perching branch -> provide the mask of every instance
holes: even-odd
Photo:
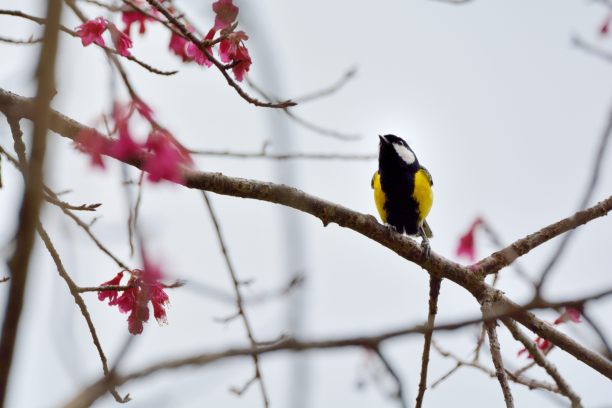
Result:
[[[313,196],[291,187],[277,184],[225,176],[219,173],[200,172],[193,170],[185,170],[183,176],[187,187],[238,197],[262,200],[287,206],[312,215],[318,218],[326,225],[333,223],[353,230],[390,249],[402,257],[420,266],[433,275],[445,278],[465,288],[477,299],[492,298],[494,309],[516,310],[512,317],[540,336],[547,339],[556,345],[607,377],[612,379],[612,363],[598,354],[586,348],[519,306],[499,291],[484,282],[483,277],[499,267],[499,263],[508,262],[502,255],[492,256],[479,264],[479,273],[440,256],[433,252],[427,258],[417,243],[408,237],[395,233],[383,225],[379,224],[373,216],[356,212],[342,206]],[[519,245],[515,244],[518,253],[523,254],[569,229],[605,215],[612,210],[612,196],[593,207],[566,219],[557,222],[528,237],[518,241]],[[32,118],[32,99],[22,97],[0,90],[0,111],[26,118]],[[52,111],[51,129],[63,136],[74,140],[80,131],[91,129],[57,112]],[[135,159],[126,161],[129,164],[140,168],[143,160]]]

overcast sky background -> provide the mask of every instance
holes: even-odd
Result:
[[[458,238],[478,214],[486,218],[508,243],[573,213],[581,199],[604,126],[612,106],[612,64],[571,46],[572,35],[612,52],[612,37],[599,37],[598,29],[608,12],[604,6],[587,1],[473,1],[460,7],[435,1],[241,1],[240,25],[249,35],[253,82],[284,97],[296,97],[329,85],[354,66],[358,75],[335,95],[299,106],[294,112],[322,126],[363,136],[359,141],[342,142],[311,132],[290,121],[280,112],[250,106],[228,86],[217,71],[183,64],[167,51],[168,32],[151,23],[144,37],[135,36],[133,54],[161,69],[181,69],[174,77],[158,77],[131,63],[124,64],[138,92],[154,110],[157,118],[190,148],[259,151],[266,140],[273,140],[270,152],[314,152],[376,154],[379,134],[392,133],[404,137],[433,175],[435,200],[429,219],[434,232],[433,251],[453,259]],[[212,195],[239,277],[254,280],[244,291],[247,296],[281,288],[296,273],[304,273],[305,282],[296,294],[247,307],[257,339],[269,340],[288,330],[287,314],[296,295],[305,306],[301,337],[315,339],[374,333],[425,321],[427,310],[428,275],[418,267],[352,231],[329,225],[326,229],[314,217],[268,203]],[[120,368],[124,372],[170,358],[247,343],[240,320],[224,324],[215,320],[235,313],[233,302],[201,293],[198,282],[231,294],[232,287],[201,194],[171,184],[145,185],[140,220],[148,248],[170,277],[192,282],[171,292],[167,327],[149,321]],[[84,321],[41,243],[36,245],[11,381],[8,407],[56,407],[101,375],[101,366]],[[294,407],[290,372],[295,361],[306,361],[309,380],[303,383],[307,407],[397,407],[385,394],[393,384],[371,380],[376,360],[360,349],[306,353],[303,357],[283,352],[262,357],[262,367],[273,407]],[[361,212],[376,214],[369,182],[377,162],[295,161],[289,165],[260,160],[197,158],[198,168],[246,178],[287,182],[307,192]],[[129,259],[126,229],[127,210],[119,165],[108,160],[106,173],[95,169],[65,140],[51,134],[46,177],[56,190],[73,189],[65,198],[72,203],[102,202],[94,232],[123,259]],[[256,386],[238,398],[227,389],[242,386],[252,375],[252,360],[244,358],[201,368],[181,369],[120,387],[133,397],[130,407],[261,407],[261,397]],[[58,93],[53,106],[76,120],[92,125],[111,106],[111,77],[102,51],[63,35],[58,62]],[[610,286],[612,218],[606,217],[582,227],[549,281],[546,293],[553,300],[589,294]],[[119,270],[56,208],[45,208],[43,220],[72,277],[82,286],[94,286],[113,277]],[[464,368],[425,395],[426,406],[502,406],[503,400],[497,381],[476,370]],[[549,356],[588,407],[611,407],[612,384],[606,379],[559,349]],[[26,96],[35,94],[33,75],[39,48],[1,44],[0,87]],[[95,294],[84,295],[111,364],[128,334],[124,314],[97,301]],[[417,390],[422,337],[393,339],[383,347],[402,378],[411,406]],[[0,243],[4,257],[8,255],[22,187],[18,174],[3,162],[0,203]],[[478,305],[466,291],[446,280],[442,285],[438,322],[449,322],[479,315]],[[441,346],[468,358],[479,330],[473,326],[454,333],[434,335]],[[517,406],[565,406],[544,393],[511,384]],[[505,269],[498,284],[515,301],[527,301],[532,293],[511,269]],[[178,1],[203,31],[212,25],[211,1]],[[556,239],[520,259],[523,267],[536,277],[556,246]],[[0,35],[24,39],[38,31],[34,24],[0,16]],[[499,329],[506,366],[518,367],[527,362],[505,329]],[[587,309],[611,337],[612,301],[606,300]],[[44,16],[46,1],[8,1],[2,6]],[[593,203],[612,192],[611,162],[609,153]],[[560,328],[591,347],[599,343],[585,324]],[[432,351],[429,378],[432,382],[455,364]],[[13,148],[5,121],[0,124],[0,145]],[[73,28],[79,23],[68,9],[64,9],[63,24]],[[495,250],[479,236],[479,256]],[[96,403],[96,408],[117,406],[108,395]],[[105,14],[92,7],[86,8],[89,17]],[[6,299],[8,285],[0,285],[0,299]],[[554,320],[554,313],[539,313],[545,319]],[[531,374],[546,380],[540,368]]]

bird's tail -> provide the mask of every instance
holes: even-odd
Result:
[[[433,238],[433,233],[431,229],[426,220],[424,220],[422,225],[423,231],[425,234],[427,238]]]

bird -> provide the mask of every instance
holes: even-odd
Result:
[[[434,236],[426,220],[433,203],[433,180],[428,170],[420,164],[415,154],[406,141],[399,137],[391,134],[378,136],[380,140],[379,147],[378,169],[373,175],[371,185],[374,191],[374,200],[382,222],[390,226],[398,233],[422,237],[421,244],[427,257],[430,252],[429,239]]]

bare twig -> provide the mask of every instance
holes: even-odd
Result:
[[[492,378],[496,378],[496,372],[477,362],[464,360],[450,352],[442,349],[440,347],[437,343],[432,342],[432,345],[443,357],[450,358],[456,362],[455,367],[443,377],[436,381],[432,387],[439,385],[444,380],[453,372],[462,367],[472,367],[488,375]],[[509,380],[517,384],[521,384],[531,389],[540,389],[546,391],[560,394],[560,391],[552,384],[521,376],[506,372]]]
[[[612,53],[610,53],[604,49],[600,48],[588,43],[579,37],[575,35],[571,38],[572,44],[579,49],[587,53],[602,59],[607,62],[612,63]]]
[[[41,43],[43,40],[43,38],[38,38],[30,37],[29,39],[25,40],[21,40],[13,39],[5,37],[0,37],[0,42],[9,43],[7,44],[26,45],[31,45]]]
[[[504,396],[504,400],[507,408],[513,408],[514,406],[513,399],[508,382],[506,371],[505,371],[501,354],[499,341],[497,336],[496,327],[496,320],[485,322],[486,331],[488,336],[492,360],[495,367],[496,376],[499,382]],[[483,317],[487,318],[491,311],[491,301],[485,301],[482,308]]]
[[[60,257],[51,240],[47,233],[41,224],[38,224],[37,229],[39,235],[57,267],[58,273],[66,283],[71,294],[85,319],[93,341],[99,355],[102,365],[104,374],[107,379],[110,379],[110,372],[108,366],[107,359],[104,353],[91,317],[85,303],[79,293],[79,289],[67,272],[64,267]],[[125,402],[130,401],[129,394],[124,397],[120,396],[114,387],[110,387],[110,391],[117,402]]]
[[[403,384],[401,379],[398,374],[389,361],[381,351],[380,347],[376,347],[374,350],[378,357],[385,367],[388,372],[394,380],[396,384],[396,391],[394,397],[402,408],[406,408],[408,407],[405,396]]]
[[[601,140],[594,160],[590,179],[578,208],[580,210],[585,209],[591,202],[597,184],[599,180],[604,157],[612,131],[612,110],[610,110],[606,124],[601,136]],[[536,286],[536,291],[540,292],[551,272],[563,254],[564,250],[575,233],[575,229],[570,229],[562,238],[546,265],[541,272],[539,280]]]
[[[420,408],[422,405],[425,392],[427,385],[427,375],[431,343],[433,332],[429,332],[424,335],[424,342],[420,375],[420,379],[418,389],[418,393],[416,399],[416,408]],[[441,279],[431,274],[430,278],[429,301],[429,309],[427,323],[427,327],[434,327],[435,319],[437,312],[437,306],[441,283]]]
[[[0,278],[0,283],[8,282],[10,279],[10,277],[9,276],[5,276],[5,277]]]
[[[228,252],[218,219],[207,193],[203,191],[202,194],[215,229],[218,241],[229,273],[233,284],[238,312],[243,322],[251,347],[255,349],[257,345],[250,322],[245,311],[239,281]],[[260,390],[262,395],[264,406],[269,408],[269,399],[261,371],[258,354],[254,352],[252,356],[255,370],[253,381],[257,380],[260,386]],[[244,392],[250,383],[248,383],[240,393]]]
[[[283,107],[282,109],[285,114],[296,123],[314,132],[324,136],[327,136],[342,140],[356,140],[360,138],[360,135],[354,134],[349,134],[331,129],[325,128],[310,122],[298,116],[291,110],[287,107]],[[248,78],[246,78],[247,84],[257,93],[263,98],[269,102],[274,103],[278,102],[277,98],[274,97],[265,92]]]
[[[249,159],[260,159],[283,160],[303,159],[308,160],[365,160],[374,160],[379,156],[371,154],[347,154],[321,153],[293,153],[279,154],[269,153],[265,151],[259,152],[240,152],[225,150],[190,150],[191,154],[224,158]]]
[[[33,116],[34,125],[31,156],[29,162],[25,162],[25,154],[20,157],[25,183],[25,188],[22,199],[17,230],[14,238],[15,250],[8,262],[11,278],[8,297],[4,314],[0,344],[0,408],[5,406],[9,376],[12,364],[16,338],[23,305],[29,265],[41,205],[43,198],[43,167],[46,149],[46,141],[50,118],[50,103],[55,91],[55,65],[58,43],[59,27],[62,5],[61,0],[49,0],[47,8],[48,24],[45,28],[44,36],[37,67],[37,92],[33,104],[34,109]],[[21,134],[13,134],[14,138],[21,138]]]
[[[293,98],[294,101],[300,105],[306,102],[309,102],[313,100],[317,100],[322,98],[333,94],[337,92],[348,83],[348,81],[355,77],[356,72],[357,74],[357,69],[353,67],[346,71],[335,83],[328,87],[311,93],[300,97]]]
[[[570,400],[572,408],[581,408],[582,406],[580,399],[571,388],[569,384],[563,379],[554,365],[549,361],[546,358],[535,344],[524,334],[513,320],[509,318],[505,318],[501,320],[511,333],[515,339],[521,342],[533,357],[535,362],[546,370],[546,371],[553,379],[557,385],[560,392]]]

